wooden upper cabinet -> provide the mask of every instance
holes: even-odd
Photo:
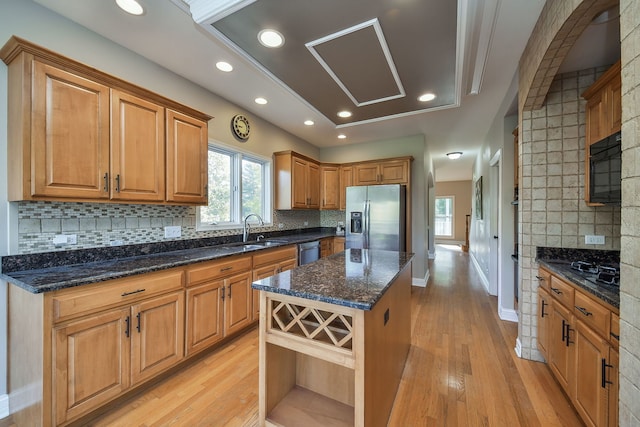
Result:
[[[0,57],[8,65],[8,177],[9,200],[121,201],[125,202],[199,204],[207,203],[202,183],[206,178],[206,129],[209,116],[144,89],[16,37],[12,37],[0,51]],[[165,122],[165,109],[174,115],[166,116],[172,120]],[[168,143],[172,152],[166,155]],[[169,165],[173,169],[164,172]]]
[[[321,202],[320,209],[335,210],[340,209],[340,167],[337,165],[322,165],[320,169],[321,171]]]
[[[295,209],[320,209],[320,165],[312,159],[290,151],[284,152],[274,153],[275,173],[275,208],[284,210]]]
[[[397,184],[408,184],[410,176],[410,158],[405,159],[389,160],[386,161],[368,162],[359,163],[354,165],[354,181],[355,185]]]
[[[595,143],[621,130],[622,112],[621,71],[621,62],[619,61],[610,68],[583,93],[582,97],[587,101],[585,110],[586,120],[585,149],[585,200],[588,206],[602,206],[602,204],[590,202],[590,146]]]
[[[208,184],[208,139],[206,122],[168,109],[167,114],[166,157],[167,161],[166,200],[174,202],[186,202],[196,204],[207,204],[208,198],[207,190]]]
[[[346,210],[346,188],[354,185],[353,172],[354,167],[350,165],[346,166],[340,166],[340,195],[339,193],[340,200],[340,204],[339,206],[340,210]]]
[[[163,201],[165,197],[165,170],[164,107],[132,95],[113,90],[112,95],[111,149],[112,173],[112,199],[131,200]]]
[[[34,60],[32,119],[31,124],[31,147],[33,159],[33,169],[31,169],[31,189],[26,182],[23,194],[10,199],[37,197],[89,198],[108,199],[109,145],[109,88],[105,86]]]

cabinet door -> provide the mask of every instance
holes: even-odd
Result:
[[[544,288],[538,287],[538,312],[537,319],[538,317],[537,331],[538,335],[537,340],[538,349],[547,360],[549,359],[548,353],[549,333],[549,327],[551,311],[551,298],[548,292]]]
[[[606,105],[606,96],[604,91],[600,91],[588,100],[586,107],[586,144],[587,147],[592,144],[600,140],[605,136],[609,126],[607,122]]]
[[[573,364],[573,351],[575,347],[575,326],[572,325],[573,319],[570,311],[556,301],[553,301],[551,305],[551,316],[549,326],[550,328],[548,350],[548,362],[557,379],[570,397],[572,397],[572,390],[569,381]]]
[[[336,237],[334,238],[333,247],[333,254],[341,252],[345,250],[345,238],[343,237]]]
[[[307,207],[313,209],[320,209],[320,166],[315,163],[309,162],[307,172],[308,179],[307,180],[307,195],[309,201]]]
[[[131,371],[132,385],[145,380],[172,366],[183,358],[184,350],[184,294],[182,291],[144,301],[132,307],[132,354]]]
[[[306,208],[308,204],[307,187],[307,179],[308,161],[294,157],[292,159],[292,208]]]
[[[340,167],[340,210],[346,210],[346,187],[354,185],[353,174],[353,167],[349,166],[345,167]]]
[[[111,166],[112,184],[111,197],[118,200],[161,201],[165,199],[165,130],[164,108],[158,105],[126,93],[112,90],[111,95],[112,120],[111,125]]]
[[[321,209],[331,209],[335,210],[339,209],[340,203],[340,190],[339,186],[340,180],[340,168],[336,166],[321,166],[321,196],[322,200],[321,205]]]
[[[54,378],[54,402],[56,425],[90,411],[117,396],[130,386],[130,345],[129,336],[131,332],[130,325],[131,320],[129,307],[105,312],[55,328],[53,332],[54,340],[52,349]]]
[[[575,408],[588,426],[607,426],[607,419],[609,391],[611,385],[606,383],[610,373],[608,368],[609,362],[609,343],[598,335],[582,321],[577,321],[575,337],[575,359],[574,363],[575,375],[573,385],[573,391]]]
[[[200,350],[208,347],[223,338],[223,320],[224,310],[222,292],[224,280],[219,280],[195,287],[187,289],[186,296],[187,300],[186,327],[186,355],[189,356]]]
[[[608,134],[612,134],[621,130],[622,110],[621,76],[619,73],[611,82],[608,88],[608,101],[609,125]]]
[[[34,62],[32,119],[31,123],[33,164],[30,191],[32,196],[42,196],[91,199],[109,198],[108,183],[109,161],[109,91],[107,87],[39,62]]]
[[[323,258],[329,256],[333,253],[333,238],[325,238],[320,241],[321,257]]]
[[[166,200],[169,201],[198,204],[207,204],[208,198],[207,190],[208,176],[208,144],[207,123],[202,121],[171,110],[167,110],[167,152],[166,171],[167,175],[166,184]]]
[[[234,333],[248,325],[252,319],[252,312],[251,273],[247,272],[225,279],[225,289],[226,293],[225,302],[225,314],[224,318],[225,326],[225,336]]]
[[[381,162],[379,168],[380,172],[380,182],[384,184],[406,184],[409,180],[409,172],[408,161],[399,161]]]
[[[297,260],[295,259],[292,259],[280,262],[278,272],[282,272],[294,269],[297,265]]]
[[[379,169],[377,163],[362,163],[354,166],[354,176],[355,185],[365,185],[378,184],[379,180]]]
[[[253,270],[252,276],[254,281],[269,277],[278,273],[279,271],[279,264],[272,264],[274,265],[269,265]],[[259,291],[251,288],[252,298],[252,320],[259,320]]]

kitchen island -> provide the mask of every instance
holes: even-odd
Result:
[[[410,307],[412,254],[388,251],[349,249],[344,252],[253,283],[253,288],[260,290],[259,407],[260,425],[275,426],[385,426],[389,417],[410,345],[411,311]]]

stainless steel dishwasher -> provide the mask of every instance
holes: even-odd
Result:
[[[298,244],[298,265],[302,265],[310,263],[315,261],[320,258],[320,241],[312,241]]]

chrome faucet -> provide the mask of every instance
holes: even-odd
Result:
[[[247,242],[248,240],[250,230],[250,226],[247,224],[247,220],[251,217],[253,216],[257,217],[260,222],[260,226],[264,226],[264,223],[262,219],[258,214],[252,213],[246,216],[243,221],[243,242]]]

